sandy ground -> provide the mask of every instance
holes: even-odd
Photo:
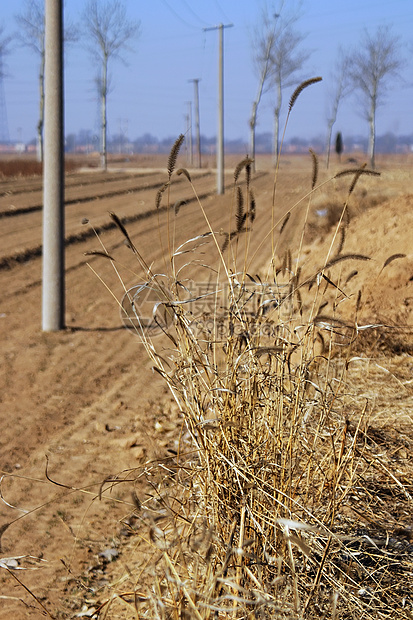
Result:
[[[130,162],[105,175],[91,171],[68,174],[66,194],[66,330],[55,333],[41,332],[41,181],[37,178],[0,180],[0,402],[1,488],[0,619],[41,618],[48,612],[54,618],[71,618],[88,608],[89,582],[107,584],[106,561],[110,549],[122,547],[122,522],[133,509],[132,492],[144,493],[146,487],[139,477],[139,467],[149,459],[165,458],[179,439],[180,423],[160,377],[153,370],[139,339],[123,327],[116,301],[124,291],[108,260],[84,256],[84,252],[102,249],[91,225],[98,231],[106,250],[119,256],[121,274],[128,287],[140,282],[136,259],[125,246],[123,237],[110,221],[109,210],[128,220],[128,232],[145,260],[161,268],[166,234],[166,210],[155,208],[155,195],[167,177],[150,159],[144,163],[152,169],[132,171]],[[382,412],[398,414],[405,424],[411,423],[412,397],[411,385],[413,308],[413,194],[410,189],[413,160],[399,157],[378,162],[381,177],[362,177],[350,199],[351,220],[346,230],[343,253],[366,256],[369,260],[350,259],[329,269],[329,278],[343,284],[347,278],[348,316],[354,311],[358,291],[362,291],[358,324],[376,323],[385,326],[377,337],[376,354],[384,371],[371,371],[371,383],[365,387]],[[309,274],[323,266],[335,247],[330,225],[344,200],[351,176],[336,180],[318,190],[311,201],[298,202],[311,188],[311,158],[283,158],[276,190],[278,221],[292,208],[292,214],[279,245],[280,258],[287,247],[299,247],[303,218],[308,207],[309,215],[302,253],[303,271]],[[261,161],[253,181],[258,211],[249,252],[251,273],[259,273],[267,263],[270,252],[269,232],[273,174],[268,161]],[[215,230],[228,230],[228,216],[233,198],[231,168],[226,175],[226,196],[215,196],[215,176],[206,169],[193,173],[194,183]],[[177,219],[174,246],[208,229],[189,185],[181,176],[172,185],[170,202],[186,199]],[[207,246],[203,261],[215,261],[213,246]],[[327,179],[338,167],[326,174],[320,167],[320,180]],[[380,395],[384,377],[390,387]],[[88,261],[106,285],[86,266]],[[397,408],[393,396],[398,391]]]

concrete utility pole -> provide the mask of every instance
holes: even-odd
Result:
[[[64,328],[65,301],[64,280],[64,176],[63,103],[63,0],[45,0],[45,115],[44,140],[45,144],[43,178],[44,189],[43,222],[43,278],[42,301],[42,330],[47,331],[56,331]]]
[[[7,111],[6,102],[3,83],[4,71],[3,60],[2,56],[4,51],[0,49],[0,138],[1,142],[6,143],[10,142],[9,130],[7,116]]]
[[[197,167],[201,169],[201,154],[200,131],[200,123],[199,100],[199,83],[200,79],[192,79],[188,81],[195,83],[194,84],[194,92],[195,114],[195,121],[196,143],[197,163]]]
[[[219,93],[218,100],[218,123],[217,146],[217,194],[224,194],[224,113],[224,84],[223,77],[224,73],[223,52],[223,34],[224,28],[228,28],[233,27],[233,24],[223,25],[222,23],[217,26],[209,28],[204,28],[204,31],[219,30],[219,56],[218,79],[219,85],[218,89]]]
[[[188,136],[187,145],[187,161],[188,165],[193,166],[193,151],[192,128],[192,102],[188,100],[187,104],[188,108],[188,112],[186,116],[186,123],[187,121],[186,130],[186,135]]]

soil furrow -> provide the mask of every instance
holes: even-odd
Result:
[[[40,223],[38,220],[36,224],[27,224],[24,229],[28,238],[33,238],[35,225],[39,231],[37,235],[40,243],[11,252],[7,252],[7,246],[13,245],[13,236],[18,235],[21,240],[22,229],[18,230],[14,227],[8,230],[4,226],[1,236],[5,237],[3,248],[7,253],[0,259],[0,270],[9,269],[18,264],[24,263],[33,258],[41,256],[42,250]],[[82,217],[76,217],[76,221],[68,222],[65,240],[66,246],[82,241],[95,235],[94,231],[99,232],[112,229],[115,225],[112,220],[108,218],[107,211],[117,210],[118,205],[112,201],[107,206],[104,217],[94,223],[93,229],[85,229],[81,223]],[[136,213],[136,205],[131,205],[135,212],[131,214],[120,216],[122,222],[126,224],[146,219],[167,210],[165,205],[158,208],[152,208]],[[103,197],[99,196],[93,199],[89,198],[76,203],[92,203],[95,208],[97,200],[110,200],[124,195],[121,191],[112,193],[106,193]],[[185,205],[194,202],[198,199],[191,194],[191,190],[187,186],[185,193],[180,192]],[[202,191],[197,195],[201,201],[214,195],[214,191]],[[202,180],[202,187],[210,183],[209,174],[202,176],[198,181]],[[142,188],[146,191],[152,191],[160,186],[158,185]],[[182,181],[174,184],[173,190],[180,190]],[[87,213],[87,209],[83,209],[83,213]],[[170,203],[174,204],[174,197]],[[229,182],[227,186],[229,188],[231,184]],[[132,192],[126,190],[127,194]]]
[[[97,190],[92,190],[86,195],[76,195],[72,198],[66,197],[64,202],[65,206],[86,202],[99,199],[104,199],[127,194],[133,194],[144,191],[159,188],[160,181],[155,183],[142,185],[141,181],[138,185],[133,185],[129,187],[124,187],[110,191],[101,191],[102,183],[96,184]],[[17,216],[42,210],[43,206],[43,202],[29,205],[26,207],[16,208],[0,211],[0,218],[11,217]],[[75,186],[76,189],[83,189],[83,183]],[[176,181],[181,184],[184,179],[180,179]]]
[[[91,175],[83,172],[81,173],[74,173],[65,176],[65,187],[87,186],[104,182],[105,183],[114,182],[131,178],[131,173],[120,174],[115,172],[108,173],[96,172]],[[26,194],[36,192],[41,192],[43,188],[43,180],[41,176],[31,183],[26,179],[22,180],[4,181],[0,181],[0,201],[5,198],[14,197],[20,197]],[[133,176],[149,177],[158,173],[154,171],[147,172],[143,171],[139,172],[132,173]]]

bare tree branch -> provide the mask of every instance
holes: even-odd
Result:
[[[4,25],[0,25],[0,78],[4,78],[6,74],[6,68],[4,60],[6,56],[10,53],[10,45],[12,41],[12,35],[5,35],[5,29]]]
[[[263,94],[268,82],[270,71],[271,52],[274,44],[275,36],[275,24],[269,24],[265,19],[264,15],[264,27],[267,31],[263,34],[256,29],[255,37],[256,53],[254,59],[254,63],[259,74],[259,78],[257,94],[252,106],[252,110],[250,122],[250,127],[251,131],[250,138],[250,153],[252,160],[252,167],[255,172],[255,134],[257,119],[258,108]]]
[[[21,44],[30,48],[38,54],[44,54],[44,38],[45,34],[44,13],[44,2],[41,0],[26,0],[22,12],[16,15],[15,19],[19,28],[17,34],[17,38]]]

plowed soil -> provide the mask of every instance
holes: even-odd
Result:
[[[122,297],[123,287],[108,260],[83,253],[104,248],[120,260],[120,270],[127,287],[140,282],[137,263],[108,213],[115,212],[126,225],[131,238],[145,260],[161,271],[167,244],[167,191],[163,192],[159,208],[155,203],[156,194],[168,178],[160,160],[113,169],[108,173],[81,171],[66,176],[66,330],[47,334],[41,331],[41,260],[42,194],[40,177],[0,179],[0,423],[1,468],[0,529],[0,619],[69,618],[87,614],[91,577],[103,587],[107,582],[105,566],[113,548],[122,560],[120,536],[121,522],[133,508],[131,490],[145,493],[144,483],[134,479],[133,470],[148,459],[165,457],[180,433],[180,424],[160,376],[154,372],[139,339],[123,326],[116,300]],[[346,295],[353,300],[347,315],[354,311],[359,296],[358,325],[376,324],[365,344],[376,363],[359,371],[362,392],[378,405],[376,417],[412,429],[413,227],[412,157],[402,156],[377,161],[381,177],[361,176],[349,203],[351,217],[344,240],[344,253],[367,256],[368,260],[351,259],[330,269],[329,278],[347,282]],[[311,158],[283,157],[276,188],[278,230],[287,211],[293,211],[277,247],[280,260],[288,247],[293,251],[300,245],[303,222],[308,214],[302,251],[303,269],[309,275],[321,267],[340,240],[334,238],[334,223],[338,220],[352,176],[336,179],[317,190],[310,202],[299,200],[311,190]],[[262,273],[269,260],[271,245],[269,237],[274,171],[269,160],[259,160],[253,182],[257,211],[251,238],[249,273]],[[233,161],[228,161],[225,196],[215,195],[215,173],[209,170],[191,171],[193,182],[215,232],[226,230],[233,200]],[[185,176],[174,176],[168,203],[184,200],[176,219],[174,246],[209,229]],[[354,164],[344,163],[320,174],[319,182]],[[214,244],[206,247],[203,262],[216,264]],[[135,481],[114,486],[114,480],[129,478]]]

